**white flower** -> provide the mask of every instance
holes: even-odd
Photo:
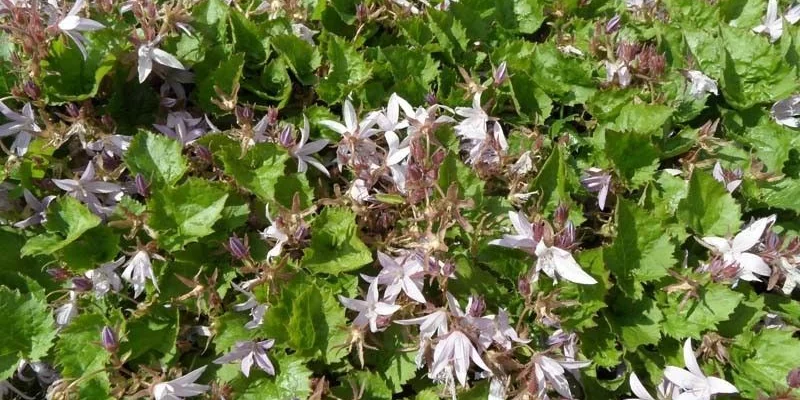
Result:
[[[566,280],[580,284],[596,284],[597,282],[594,278],[581,269],[580,265],[575,261],[570,252],[554,246],[547,246],[542,239],[537,245],[535,252],[538,258],[536,264],[536,272],[542,271],[555,281],[560,277]]]
[[[343,113],[344,125],[336,121],[330,120],[323,120],[318,123],[342,135],[342,140],[339,144],[339,148],[337,152],[337,161],[341,170],[342,166],[349,162],[353,161],[359,164],[363,164],[368,165],[374,163],[375,149],[378,147],[369,138],[376,134],[377,130],[373,129],[375,122],[375,115],[368,116],[364,121],[359,122],[357,115],[353,106],[349,99],[346,99],[343,108]]]
[[[740,232],[731,240],[725,238],[708,236],[699,240],[700,244],[709,249],[716,254],[722,256],[723,261],[727,264],[736,263],[740,269],[737,277],[744,280],[751,281],[757,281],[760,279],[754,274],[765,276],[771,275],[771,270],[765,261],[759,256],[748,251],[759,243],[764,232],[770,224],[775,222],[776,216],[773,215],[769,217],[758,219]]]
[[[559,46],[557,47],[559,51],[566,55],[573,55],[578,57],[582,57],[584,54],[581,50],[571,45],[562,45],[564,46]]]
[[[714,95],[718,95],[718,89],[716,81],[707,76],[700,71],[694,70],[690,70],[686,72],[691,85],[690,94],[696,97],[702,97],[706,93],[713,93]]]
[[[13,226],[19,228],[24,228],[35,225],[38,225],[46,221],[46,212],[49,205],[56,197],[51,195],[44,197],[40,202],[29,190],[24,189],[23,194],[27,205],[34,214],[24,220],[15,223]]]
[[[793,25],[799,21],[800,21],[800,4],[798,4],[789,9],[785,14],[784,17],[787,21],[788,23]]]
[[[339,300],[345,307],[359,313],[353,321],[353,325],[359,328],[369,325],[371,332],[378,332],[377,319],[381,316],[389,316],[401,308],[399,305],[391,304],[379,301],[379,297],[377,284],[377,280],[373,280],[369,287],[365,300],[352,299],[344,297],[340,295]]]
[[[138,48],[138,74],[140,83],[144,82],[153,69],[153,62],[172,68],[183,70],[186,69],[182,63],[174,56],[156,47],[161,38],[158,38],[151,42],[143,44]]]
[[[537,396],[542,399],[550,399],[547,395],[548,387],[552,386],[560,395],[568,399],[574,399],[569,388],[569,384],[565,376],[565,369],[578,369],[589,365],[590,361],[558,361],[543,355],[538,355],[534,357],[534,374],[536,378],[538,391]]]
[[[100,265],[98,268],[84,272],[87,279],[91,279],[93,284],[93,289],[97,297],[102,297],[110,291],[118,292],[121,288],[121,280],[115,271],[125,260],[124,256],[114,261]]]
[[[104,25],[96,21],[78,16],[78,12],[83,8],[84,0],[77,0],[64,18],[58,22],[58,28],[75,42],[83,56],[85,60],[87,57],[87,52],[85,46],[86,40],[80,32],[93,31],[104,29]]]
[[[637,398],[629,398],[625,400],[669,400],[673,398],[673,393],[675,390],[674,384],[664,379],[657,387],[657,399],[653,398],[644,387],[636,374],[632,371],[629,380],[631,390],[636,397]]]
[[[35,122],[35,115],[30,103],[26,103],[23,107],[21,114],[14,111],[9,108],[0,100],[0,111],[5,117],[11,121],[0,126],[0,138],[9,136],[16,135],[15,139],[11,145],[10,150],[19,156],[23,156],[27,151],[30,142],[35,135],[42,131]]]
[[[159,291],[156,278],[153,271],[149,252],[143,250],[139,250],[134,255],[126,264],[121,277],[132,285],[134,289],[134,298],[139,297],[145,288],[145,284],[147,279],[151,280],[156,290]]]
[[[153,385],[152,389],[155,400],[179,400],[185,397],[190,397],[200,395],[209,390],[211,386],[194,383],[202,374],[206,367],[206,365],[183,376],[168,382],[164,382]]]
[[[416,255],[412,254],[407,254],[399,257],[393,258],[386,254],[379,251],[378,256],[382,269],[376,277],[362,276],[368,283],[377,280],[378,285],[382,285],[386,286],[384,293],[383,299],[390,303],[394,303],[401,291],[411,299],[419,303],[425,304],[426,301],[421,291],[424,282],[423,277],[424,268],[422,263]]]
[[[271,239],[276,240],[275,245],[267,252],[267,259],[270,260],[280,255],[282,251],[283,246],[289,239],[288,235],[280,229],[280,227],[272,219],[269,212],[269,206],[267,204],[265,214],[271,225],[259,234],[264,241]]]
[[[400,119],[400,111],[402,110],[406,117],[415,115],[415,112],[412,106],[405,99],[393,92],[389,99],[386,112],[375,112],[372,115],[381,131],[394,133],[395,132],[402,129],[406,129],[409,125],[408,119]]]
[[[481,103],[481,91],[474,95],[471,107],[458,107],[454,110],[456,114],[465,118],[454,127],[456,135],[468,140],[481,141],[485,140],[487,133],[487,129],[486,125],[490,118],[482,108]]]
[[[105,215],[111,212],[109,208],[105,206],[97,196],[98,194],[105,195],[111,195],[112,198],[121,195],[122,191],[122,187],[115,183],[100,181],[95,179],[95,168],[93,162],[89,162],[81,176],[78,180],[70,179],[53,179],[52,181],[56,186],[65,191],[70,195],[86,205],[94,213],[100,215]]]
[[[312,155],[319,152],[329,144],[329,140],[323,139],[307,143],[309,138],[310,130],[309,122],[306,116],[303,115],[304,123],[301,133],[300,142],[293,147],[289,149],[291,155],[295,157],[298,161],[298,173],[304,173],[307,169],[307,164],[310,164],[324,174],[329,177],[330,175],[327,169],[324,165],[315,159]]]
[[[790,262],[786,257],[780,257],[776,263],[785,276],[785,280],[782,286],[782,292],[786,295],[790,295],[797,286],[800,285],[800,270],[797,265],[797,261],[794,263]]]
[[[58,308],[55,312],[55,316],[56,324],[58,328],[62,328],[70,323],[73,318],[78,315],[77,294],[75,291],[69,291],[69,301],[64,304]]]
[[[778,4],[777,0],[768,0],[767,11],[763,23],[753,28],[753,32],[760,33],[767,33],[770,37],[770,42],[775,42],[782,36],[783,30],[783,21],[778,12]]]
[[[612,83],[615,81],[615,77],[620,86],[624,88],[630,84],[632,77],[629,70],[627,65],[621,60],[614,63],[605,60],[606,74],[607,72],[606,83]]]
[[[396,323],[402,325],[420,325],[420,335],[422,339],[430,339],[435,335],[442,336],[448,333],[448,311],[441,309],[439,309],[425,316],[410,319],[393,321]]]
[[[521,211],[515,212],[509,211],[508,216],[517,234],[513,235],[503,235],[503,239],[496,239],[489,242],[489,244],[494,245],[522,250],[530,254],[535,254],[537,243],[537,239],[535,238],[532,225]]]
[[[242,303],[236,304],[232,307],[236,311],[241,311],[250,310],[251,320],[243,326],[247,329],[254,329],[263,324],[264,316],[267,310],[267,306],[258,302],[254,295],[247,289],[247,284],[240,286],[235,283],[231,283],[232,286],[247,297],[246,301]]]
[[[719,182],[724,184],[726,189],[729,193],[733,193],[740,185],[742,182],[742,171],[739,169],[732,171],[726,171],[721,165],[718,160],[714,166],[712,174],[715,179]]]
[[[241,361],[240,367],[243,374],[249,378],[250,369],[254,363],[261,369],[270,375],[275,375],[274,367],[267,355],[266,351],[274,346],[274,340],[269,340],[257,342],[253,341],[245,341],[237,342],[233,350],[226,354],[212,361],[217,364],[223,364],[235,361]]]
[[[774,104],[771,109],[771,116],[778,124],[789,127],[796,128],[800,127],[800,118],[798,117],[800,114],[800,95],[794,95],[779,101]]]
[[[665,367],[664,375],[667,379],[682,389],[682,393],[673,398],[677,400],[710,400],[712,395],[722,393],[737,393],[738,391],[733,385],[723,379],[705,376],[698,364],[691,345],[691,339],[687,339],[684,345],[683,353],[686,369],[670,366]]]
[[[514,328],[510,326],[508,313],[506,309],[501,308],[496,316],[492,316],[492,315],[484,317],[485,318],[493,321],[494,327],[494,333],[492,340],[500,346],[508,350],[510,350],[512,346],[512,342],[521,343],[528,343],[530,340],[521,339]]]
[[[433,362],[431,366],[429,376],[432,377],[437,377],[450,366],[454,369],[456,378],[462,386],[466,386],[467,374],[470,364],[470,360],[483,370],[491,374],[491,370],[484,362],[469,338],[463,333],[459,331],[452,331],[442,340],[438,343],[434,349]]]
[[[354,180],[350,188],[347,192],[347,195],[353,200],[358,203],[361,203],[370,199],[369,190],[366,184],[365,180],[359,178]]]

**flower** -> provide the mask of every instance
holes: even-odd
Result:
[[[598,193],[598,205],[601,210],[604,210],[607,197],[611,184],[611,175],[599,168],[593,167],[587,169],[581,179],[581,183],[589,192]]]
[[[712,174],[715,180],[724,184],[728,192],[732,193],[739,187],[742,182],[742,173],[741,169],[737,169],[732,171],[724,169],[718,161],[717,161],[714,166]]]
[[[783,30],[783,23],[782,19],[778,14],[778,4],[777,0],[769,0],[767,6],[767,12],[762,24],[759,25],[752,29],[754,33],[766,33],[770,38],[770,42],[775,42],[782,36]]]
[[[768,217],[759,219],[754,222],[740,232],[731,240],[725,238],[708,236],[699,240],[700,244],[709,249],[716,254],[721,255],[725,264],[737,263],[739,267],[739,272],[737,277],[749,281],[757,281],[760,279],[755,274],[766,276],[771,275],[771,270],[765,261],[759,256],[748,251],[759,243],[764,232],[770,224],[775,222],[776,216],[774,215]]]
[[[489,367],[485,364],[477,350],[472,343],[468,336],[457,330],[449,333],[446,338],[438,343],[434,349],[433,362],[430,368],[429,377],[437,377],[451,365],[455,372],[456,378],[462,386],[466,386],[467,374],[470,364],[470,360],[483,370],[491,374]]]
[[[538,258],[536,264],[536,272],[542,271],[556,282],[559,277],[569,281],[581,284],[596,284],[597,282],[594,278],[581,269],[580,265],[575,261],[570,252],[555,246],[547,246],[541,239],[536,247],[535,253]]]
[[[456,135],[469,140],[481,141],[485,140],[487,133],[487,129],[486,125],[490,118],[482,108],[481,103],[481,91],[474,95],[471,107],[455,107],[455,114],[466,118],[454,127]]]
[[[114,261],[100,265],[98,268],[84,272],[87,279],[91,278],[96,297],[102,297],[111,290],[118,292],[121,288],[121,282],[120,278],[115,271],[125,260],[124,256]]]
[[[714,95],[718,95],[718,90],[716,81],[707,76],[700,71],[694,70],[688,70],[686,73],[691,84],[690,93],[696,97],[702,97],[706,93],[713,93]]]
[[[242,303],[236,304],[232,307],[236,311],[250,310],[251,320],[243,326],[247,329],[254,329],[263,324],[263,319],[268,307],[264,304],[260,304],[255,297],[247,288],[247,284],[240,286],[234,283],[230,284],[238,291],[246,296],[247,300]]]
[[[78,180],[70,179],[54,179],[52,180],[55,185],[66,192],[71,196],[86,204],[91,211],[99,215],[107,215],[111,210],[102,203],[96,194],[111,195],[115,197],[122,194],[122,187],[117,184],[109,182],[99,181],[95,179],[95,168],[93,163],[89,162],[82,174]]]
[[[87,52],[85,46],[86,40],[80,32],[94,31],[104,29],[104,25],[96,21],[89,19],[80,17],[76,14],[83,8],[84,0],[77,0],[69,11],[58,23],[58,28],[72,40],[78,47],[85,60],[87,57]]]
[[[389,99],[385,114],[382,112],[375,112],[372,115],[381,131],[394,133],[399,130],[407,128],[409,125],[408,119],[400,119],[400,110],[402,109],[403,112],[407,117],[415,114],[413,107],[405,99],[393,92]]]
[[[153,69],[153,62],[169,67],[182,70],[186,69],[182,63],[174,56],[156,47],[162,38],[160,37],[151,42],[140,45],[137,52],[138,54],[138,74],[140,83],[144,82]]]
[[[531,340],[525,340],[520,338],[514,328],[510,326],[508,313],[506,309],[501,308],[496,316],[491,315],[483,317],[493,321],[494,325],[494,333],[492,340],[497,344],[507,350],[510,350],[512,346],[512,342],[521,343],[527,343]]]
[[[69,300],[55,311],[55,316],[56,324],[58,328],[62,328],[70,323],[73,318],[78,315],[77,294],[73,289],[69,293]]]
[[[122,157],[128,149],[132,140],[132,136],[112,134],[105,134],[98,139],[85,144],[84,149],[89,150],[88,154],[92,155],[95,153],[102,153],[109,157]]]
[[[420,336],[424,339],[431,339],[435,334],[438,336],[442,336],[448,333],[448,311],[441,309],[439,309],[425,316],[410,319],[393,321],[396,323],[402,325],[420,325]]]
[[[113,329],[107,326],[104,326],[101,331],[101,343],[104,348],[110,352],[115,352],[118,347],[118,341],[117,336]]]
[[[204,125],[204,118],[193,118],[187,111],[180,111],[176,112],[170,112],[167,117],[166,125],[152,124],[156,129],[168,137],[178,140],[184,146],[188,145],[204,135],[207,131]]]
[[[421,291],[423,287],[423,276],[424,268],[421,261],[414,254],[407,254],[401,257],[393,258],[379,250],[378,254],[378,259],[383,269],[379,273],[376,277],[362,276],[367,282],[377,281],[378,285],[386,285],[385,289],[383,299],[390,303],[394,303],[401,291],[413,300],[425,305],[426,301]]]
[[[558,361],[546,356],[540,354],[534,357],[534,375],[536,379],[538,391],[537,396],[542,399],[549,399],[546,393],[549,386],[556,390],[562,396],[569,399],[573,399],[568,382],[565,376],[565,369],[578,369],[589,365],[590,361]]]
[[[139,297],[144,290],[146,281],[149,277],[157,291],[159,290],[155,276],[153,271],[149,253],[144,250],[139,250],[134,255],[125,265],[125,268],[121,276],[125,280],[132,284],[134,289],[134,298]],[[155,256],[158,258],[164,260],[158,256]]]
[[[489,242],[489,244],[510,248],[519,249],[531,254],[535,254],[537,243],[540,239],[535,236],[533,229],[533,225],[528,221],[526,217],[521,211],[515,212],[509,211],[508,215],[511,222],[517,233],[516,235],[503,235],[503,239],[496,239]]]
[[[800,127],[800,101],[800,95],[794,95],[777,102],[771,107],[771,116],[778,124],[789,127],[796,128]]]
[[[254,341],[243,341],[237,342],[233,350],[226,354],[212,361],[217,364],[229,363],[235,361],[241,361],[241,372],[247,377],[249,377],[250,370],[254,362],[261,369],[270,375],[275,375],[274,366],[266,355],[266,351],[274,346],[274,341],[273,339],[258,342]]]
[[[339,148],[337,152],[337,160],[340,170],[346,162],[355,161],[356,163],[369,165],[374,163],[373,157],[377,146],[369,138],[373,136],[378,131],[372,128],[375,123],[375,115],[370,115],[363,121],[359,122],[357,115],[353,106],[349,99],[345,99],[343,110],[344,125],[336,121],[328,120],[323,120],[318,123],[342,135],[342,140],[339,144]]]
[[[606,83],[612,83],[615,81],[615,77],[620,86],[624,88],[631,84],[632,76],[627,65],[622,60],[615,62],[605,61],[606,71]]]
[[[324,174],[329,177],[330,175],[327,169],[324,165],[315,159],[312,155],[319,152],[329,144],[329,141],[325,139],[318,140],[308,143],[310,129],[309,122],[306,116],[303,116],[304,122],[303,127],[301,130],[301,135],[300,142],[289,149],[290,154],[298,160],[298,173],[305,173],[307,169],[307,164],[310,164]]]
[[[267,259],[270,260],[280,255],[282,250],[282,247],[289,239],[288,235],[280,229],[279,224],[272,220],[269,211],[269,206],[267,204],[265,214],[271,225],[259,234],[263,240],[273,239],[277,241],[274,246],[267,252]]]
[[[31,104],[27,103],[23,106],[21,114],[12,110],[0,100],[0,111],[5,117],[11,121],[0,126],[0,138],[17,134],[10,148],[17,156],[23,156],[27,151],[30,142],[34,135],[38,134],[41,130],[35,121],[35,116]]]
[[[25,228],[30,226],[42,224],[46,221],[46,212],[49,205],[56,197],[51,195],[44,197],[40,202],[28,189],[24,189],[23,193],[27,206],[33,211],[33,215],[21,221],[14,223],[13,227],[21,228]]]
[[[179,400],[185,397],[190,397],[200,395],[209,390],[210,386],[193,383],[202,375],[207,366],[203,366],[185,375],[171,381],[154,384],[152,388],[155,400]]]
[[[339,300],[345,307],[359,313],[353,321],[353,325],[359,328],[369,325],[371,332],[378,332],[377,319],[381,316],[389,316],[401,308],[399,305],[391,304],[379,301],[378,288],[378,280],[373,280],[369,287],[365,300],[352,299],[344,297],[340,295]]]
[[[684,391],[674,398],[678,400],[710,400],[712,395],[722,393],[737,393],[739,389],[723,379],[705,376],[698,364],[691,345],[691,337],[685,341],[683,352],[686,369],[670,366],[666,367],[664,373],[665,377]]]
[[[640,381],[636,374],[632,372],[629,378],[630,388],[636,398],[629,398],[625,400],[656,400],[649,394]],[[663,380],[662,381],[657,388],[657,399],[660,400],[669,400],[673,398],[673,392],[675,388],[671,381]]]

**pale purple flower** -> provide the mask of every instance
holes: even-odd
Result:
[[[270,226],[260,233],[262,240],[275,240],[276,242],[272,248],[267,252],[267,259],[270,260],[280,255],[282,251],[283,246],[289,239],[288,235],[282,231],[279,225],[271,217],[269,211],[269,207],[267,204],[265,214],[270,223]]]
[[[351,161],[357,164],[367,165],[376,164],[376,152],[377,146],[370,138],[375,135],[378,131],[372,127],[376,124],[374,115],[368,117],[364,120],[359,122],[357,115],[353,106],[349,99],[346,99],[343,108],[343,114],[344,124],[331,120],[321,120],[320,124],[342,135],[342,139],[337,150],[337,160],[340,170],[346,164]]]
[[[354,180],[351,185],[350,189],[347,191],[347,195],[353,200],[358,203],[361,203],[370,199],[369,190],[365,180],[359,178]]]
[[[112,134],[106,134],[91,142],[85,144],[84,148],[90,151],[89,154],[101,153],[109,157],[122,157],[127,151],[132,140],[132,136]]]
[[[570,252],[555,246],[547,246],[542,239],[536,246],[535,253],[537,257],[535,273],[543,272],[557,282],[558,278],[562,278],[568,281],[580,284],[596,284],[597,282],[594,278],[585,272],[575,260]]]
[[[134,298],[139,297],[144,290],[147,279],[151,280],[156,290],[159,291],[156,278],[152,267],[151,256],[146,250],[138,250],[130,260],[126,263],[121,277],[132,285],[134,289]],[[159,256],[154,254],[153,257],[159,259],[164,260]]]
[[[574,370],[588,366],[592,362],[586,361],[558,361],[546,356],[539,354],[534,357],[534,373],[537,383],[538,392],[535,394],[541,399],[550,399],[547,394],[548,388],[552,388],[563,397],[569,399],[574,399],[569,388],[569,383],[565,376],[566,370]]]
[[[731,170],[733,171],[724,169],[718,161],[717,161],[714,166],[712,174],[715,179],[719,182],[724,184],[726,189],[729,193],[733,193],[742,183],[742,173],[741,169]]]
[[[692,96],[701,97],[706,93],[711,93],[718,96],[718,91],[717,82],[701,72],[696,70],[688,70],[686,73],[691,85],[690,92]]]
[[[58,28],[71,39],[78,47],[85,60],[87,57],[87,52],[85,47],[86,43],[86,39],[80,32],[94,31],[104,29],[104,25],[96,21],[87,18],[83,18],[77,15],[82,10],[85,0],[77,0],[67,14],[58,23]]]
[[[795,5],[788,10],[787,11],[784,15],[784,17],[788,23],[793,25],[800,21],[800,4],[796,5]]]
[[[675,400],[710,400],[713,395],[717,394],[738,393],[737,388],[730,383],[722,379],[711,376],[706,376],[700,368],[695,357],[691,342],[691,337],[685,341],[683,352],[686,369],[670,366],[665,367],[664,375],[667,379],[682,389],[682,393],[674,397]]]
[[[422,317],[413,318],[404,320],[398,320],[393,322],[402,325],[420,325],[420,335],[422,339],[431,339],[435,335],[442,336],[448,333],[448,319],[449,313],[443,309],[438,309]]]
[[[223,364],[238,361],[241,363],[240,367],[243,374],[248,377],[253,363],[269,375],[275,375],[275,368],[267,356],[266,351],[274,346],[274,341],[273,339],[258,342],[254,341],[243,341],[237,342],[233,350],[226,354],[212,361],[217,364]]]
[[[144,82],[152,71],[154,62],[174,69],[185,70],[185,66],[174,56],[161,49],[156,47],[162,38],[160,37],[151,42],[140,45],[137,51],[138,57],[138,75],[140,83]]]
[[[73,289],[69,293],[69,300],[58,308],[55,312],[55,318],[56,324],[59,329],[69,324],[74,317],[78,315],[77,294]]]
[[[394,132],[408,128],[409,124],[408,120],[405,118],[400,119],[400,111],[402,110],[407,117],[415,114],[413,107],[405,99],[393,92],[389,99],[385,113],[381,111],[374,112],[371,115],[375,120],[380,130],[384,132]]]
[[[581,179],[581,183],[589,192],[598,193],[598,205],[601,210],[604,210],[611,183],[611,175],[599,168],[593,167],[587,169]]]
[[[251,291],[248,290],[247,283],[241,286],[240,286],[235,283],[230,284],[238,291],[246,296],[247,300],[242,303],[236,304],[232,307],[236,311],[242,311],[249,310],[250,312],[251,320],[243,326],[247,329],[254,329],[263,324],[264,316],[267,310],[267,305],[259,303]]]
[[[606,82],[609,83],[618,82],[619,86],[624,88],[631,84],[632,76],[627,65],[624,61],[620,60],[616,62],[605,61],[606,73]]]
[[[530,340],[521,339],[515,329],[510,324],[507,309],[501,308],[496,316],[495,315],[485,316],[485,318],[493,321],[494,327],[494,335],[491,337],[494,343],[507,350],[511,349],[513,343],[529,343]]]
[[[377,253],[382,269],[376,277],[361,275],[366,281],[371,283],[373,280],[377,280],[378,285],[386,286],[383,297],[384,300],[390,303],[394,303],[401,292],[405,293],[409,298],[424,305],[426,301],[421,291],[424,283],[424,267],[419,257],[415,254],[408,253],[394,258],[380,251]]]
[[[392,304],[380,301],[377,284],[377,280],[373,280],[369,287],[365,300],[347,298],[340,295],[339,300],[346,308],[358,312],[357,316],[353,321],[353,325],[358,328],[369,326],[371,332],[375,332],[379,331],[377,321],[379,317],[392,315],[395,312],[400,309],[399,305]]]
[[[800,95],[793,95],[777,102],[771,107],[771,116],[778,124],[789,127],[794,128],[800,127]]]
[[[473,344],[469,337],[460,331],[456,330],[451,332],[443,339],[437,343],[434,349],[433,360],[430,370],[429,377],[438,379],[443,372],[449,372],[450,368],[454,371],[456,379],[462,386],[466,386],[467,380],[467,373],[472,360],[478,367],[491,374],[491,370],[482,359],[480,354]]]
[[[29,190],[24,189],[23,194],[27,205],[33,213],[31,216],[21,221],[15,223],[13,226],[19,228],[24,228],[44,223],[46,220],[46,212],[49,205],[56,197],[51,195],[44,197],[40,202]]]
[[[0,111],[10,122],[0,125],[0,138],[16,135],[15,139],[9,149],[18,156],[23,156],[27,151],[29,145],[34,136],[41,132],[41,128],[36,124],[34,111],[30,103],[26,103],[22,109],[21,114],[12,110],[0,100]]]
[[[535,254],[537,245],[539,240],[534,233],[532,225],[521,211],[515,212],[509,211],[508,216],[517,234],[510,235],[504,234],[502,239],[496,239],[489,242],[489,244],[494,245],[522,250],[532,255]]]
[[[508,78],[507,65],[506,61],[502,61],[493,74],[493,78],[494,84],[498,86],[503,84]]]
[[[113,198],[122,194],[122,187],[115,183],[96,180],[95,168],[93,162],[89,162],[79,179],[54,179],[52,180],[55,185],[86,205],[94,213],[100,215],[107,215],[111,211],[109,207],[106,207],[96,195],[109,195]]]
[[[93,285],[93,289],[97,298],[102,297],[110,291],[117,292],[121,289],[122,285],[120,277],[115,270],[124,263],[125,257],[124,256],[114,261],[100,265],[98,268],[84,272],[85,277],[91,280]]]
[[[700,244],[709,249],[715,254],[722,256],[723,263],[730,264],[735,263],[740,268],[737,278],[749,281],[760,281],[757,275],[766,276],[770,276],[772,271],[764,260],[759,256],[748,251],[760,243],[762,235],[769,225],[775,222],[776,216],[774,215],[768,217],[759,219],[755,221],[736,235],[733,239],[729,239],[718,237],[708,236],[698,240]]]
[[[676,391],[674,384],[664,379],[657,387],[657,398],[654,398],[644,387],[636,374],[632,372],[629,379],[630,389],[637,398],[629,398],[625,400],[672,400]]]
[[[329,141],[325,139],[318,140],[308,143],[310,131],[309,121],[305,115],[303,117],[304,122],[299,143],[298,143],[289,149],[290,154],[298,160],[298,173],[305,173],[307,169],[307,164],[310,164],[324,174],[329,177],[330,175],[327,169],[324,165],[314,158],[312,155],[317,153],[326,147],[329,143]]]
[[[778,0],[768,0],[766,16],[763,21],[763,23],[753,28],[753,32],[767,34],[770,38],[770,42],[775,42],[782,36],[783,30],[783,21],[781,17],[778,13]]]
[[[158,131],[171,138],[178,140],[184,146],[188,145],[203,136],[207,131],[204,125],[204,119],[199,117],[194,119],[187,111],[179,111],[175,112],[170,112],[167,117],[166,125],[156,124],[153,125]]]
[[[101,343],[106,350],[110,352],[114,352],[118,347],[118,343],[117,336],[113,329],[107,326],[104,326],[101,331]]]
[[[180,400],[184,398],[201,395],[209,390],[211,386],[194,383],[202,374],[207,367],[204,366],[174,380],[155,384],[152,388],[155,400]]]

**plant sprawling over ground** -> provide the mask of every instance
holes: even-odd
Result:
[[[25,399],[196,398],[223,399],[618,399],[798,398],[800,394],[800,289],[800,99],[800,7],[783,0],[193,0],[0,0],[0,133],[3,157],[0,215],[0,397]]]

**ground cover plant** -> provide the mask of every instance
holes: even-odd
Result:
[[[29,399],[441,399],[790,399],[800,397],[800,304],[796,287],[800,281],[800,74],[800,6],[781,0],[287,0],[76,0],[0,0],[0,131],[3,159],[0,203],[0,398]]]

